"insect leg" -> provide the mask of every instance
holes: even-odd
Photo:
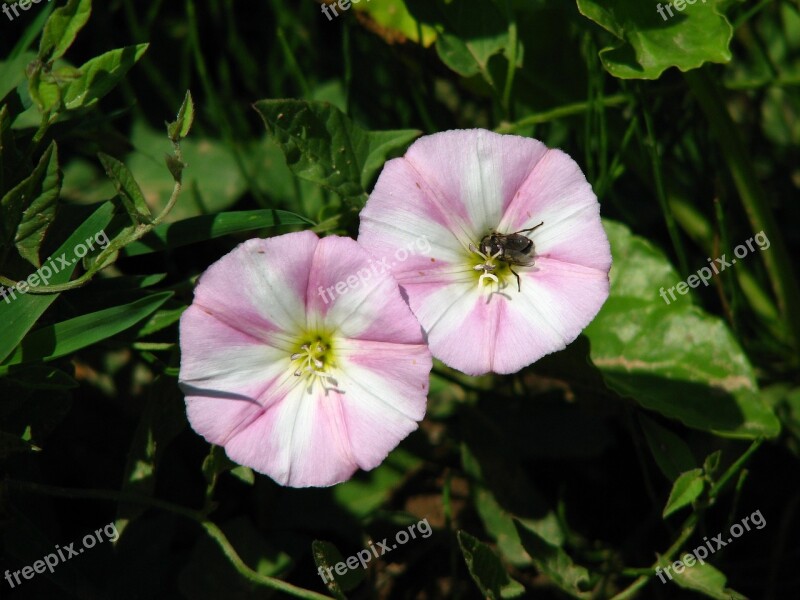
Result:
[[[517,280],[518,284],[518,291],[521,292],[521,281],[519,276],[516,271],[514,271],[510,264],[509,266],[509,270],[513,273]]]

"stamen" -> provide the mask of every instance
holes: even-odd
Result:
[[[498,250],[495,254],[489,256],[489,246],[483,249],[487,252],[482,252],[471,243],[469,245],[470,251],[477,254],[486,262],[473,266],[473,270],[478,271],[483,271],[478,280],[478,285],[482,287],[485,279],[490,279],[500,287],[500,281],[495,272],[497,268],[495,261],[502,255],[503,251],[502,249]]]

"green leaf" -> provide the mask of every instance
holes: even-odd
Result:
[[[363,2],[353,5],[354,10],[367,12],[379,27],[377,33],[390,43],[395,43],[407,39],[415,43],[419,43],[426,48],[433,44],[437,36],[435,29],[431,26],[419,23],[411,14],[407,8],[405,0],[396,0],[392,2]]]
[[[674,482],[681,474],[696,467],[696,462],[687,444],[678,436],[640,413],[639,419],[649,447],[660,469],[669,480]]]
[[[150,209],[139,186],[130,170],[120,161],[104,153],[99,153],[98,156],[108,176],[112,181],[127,210],[134,224],[147,223],[152,222]]]
[[[204,460],[201,469],[208,485],[213,487],[219,475],[229,471],[238,465],[227,456],[224,448],[216,445],[212,445],[208,454]]]
[[[45,24],[40,42],[38,56],[39,60],[43,62],[53,61],[61,57],[67,51],[74,41],[78,33],[88,21],[91,13],[91,0],[69,0],[65,6],[55,9]]]
[[[268,209],[222,213],[194,217],[173,223],[166,223],[158,226],[140,240],[124,247],[123,254],[127,256],[135,256],[172,249],[232,234],[285,225],[314,225],[308,219],[287,211]]]
[[[425,24],[435,26],[439,33],[436,42],[437,54],[447,66],[464,77],[483,74],[487,81],[491,83],[489,72],[489,59],[502,52],[509,54],[511,39],[509,32],[509,23],[504,9],[500,8],[494,0],[460,0],[456,2],[448,2],[441,0],[407,0],[408,7],[413,16]]]
[[[337,599],[346,600],[345,591],[351,590],[358,586],[365,577],[367,572],[359,564],[354,570],[348,567],[344,575],[337,574],[334,569],[337,564],[346,564],[341,553],[335,545],[329,542],[315,539],[312,543],[312,553],[316,565],[325,575],[325,584],[331,594]]]
[[[333,495],[337,505],[358,518],[363,518],[371,514],[385,503],[407,478],[408,474],[419,467],[423,462],[400,446],[390,453],[386,460],[377,468],[366,473],[361,477],[351,479],[334,487]]]
[[[550,508],[546,500],[530,481],[526,471],[520,463],[518,450],[508,445],[508,440],[485,426],[484,414],[468,414],[463,420],[462,466],[465,472],[471,479],[475,507],[487,532],[492,536],[503,556],[514,565],[520,567],[529,565],[531,560],[521,543],[513,518],[518,518],[553,545],[561,545],[564,541],[564,532],[557,516]]]
[[[524,594],[525,590],[521,584],[510,577],[497,555],[492,551],[490,547],[461,529],[457,534],[460,547],[470,574],[484,597],[493,600],[499,600],[503,598],[514,598]]]
[[[690,504],[699,497],[703,491],[705,484],[703,469],[697,468],[683,473],[675,480],[666,505],[661,516],[665,518],[680,509]]]
[[[216,139],[199,137],[195,135],[181,142],[181,148],[184,162],[192,167],[183,174],[184,191],[180,200],[169,214],[167,219],[171,222],[202,214],[214,214],[230,208],[247,189],[247,183],[237,163],[234,153],[222,142]],[[166,204],[174,186],[174,173],[171,177],[164,169],[164,157],[173,151],[172,143],[163,132],[152,128],[142,120],[135,120],[130,134],[131,144],[135,149],[124,162],[134,174],[154,214],[159,214]]]
[[[357,126],[337,108],[327,103],[296,100],[261,100],[254,105],[264,121],[269,133],[281,147],[289,167],[299,177],[315,183],[337,194],[344,199],[359,206],[365,201],[369,186],[377,171],[386,160],[401,153],[420,132],[415,130],[368,132]]]
[[[256,585],[243,577],[233,566],[218,544],[208,536],[199,536],[195,547],[188,559],[178,578],[180,593],[174,596],[196,600],[276,600],[287,595],[265,587]],[[292,556],[285,551],[280,538],[272,530],[266,539],[260,527],[247,517],[239,516],[220,524],[225,535],[244,563],[264,577],[278,577],[293,566]],[[120,589],[108,597],[125,597],[127,593],[124,581]],[[152,561],[139,565],[140,570],[152,569]],[[157,583],[148,597],[158,596]],[[307,554],[307,544],[303,542],[303,560]],[[311,566],[306,562],[306,567],[311,571]],[[301,544],[297,543],[297,555]],[[142,525],[148,520],[142,519]]]
[[[179,110],[176,121],[172,122],[167,125],[168,131],[168,136],[172,142],[177,142],[188,136],[194,120],[195,111],[191,93],[187,91],[185,98]]]
[[[59,294],[34,295],[15,292],[13,296],[11,290],[6,290],[4,301],[0,301],[0,321],[3,325],[3,333],[0,337],[0,363],[10,354],[45,311],[57,298]],[[49,282],[55,284],[68,282],[78,262],[78,258],[75,254],[75,248],[90,237],[105,229],[111,221],[115,212],[114,203],[106,202],[98,207],[86,221],[78,227],[68,239],[53,253],[53,257],[64,257],[66,265],[53,274]]]
[[[152,497],[155,491],[157,471],[162,456],[172,440],[180,434],[186,426],[185,402],[173,379],[162,375],[149,387],[146,401],[130,444],[124,469],[121,489],[123,493]],[[121,536],[128,524],[147,510],[147,506],[137,503],[119,502],[116,520],[117,529]],[[174,362],[177,364],[177,355]]]
[[[131,303],[102,310],[41,328],[28,335],[21,344],[0,366],[0,375],[7,373],[10,365],[40,361],[46,361],[71,354],[122,332],[153,313],[172,296],[172,292],[163,292],[140,299]]]
[[[591,341],[591,360],[600,370],[608,387],[623,396],[632,398],[642,406],[683,422],[687,426],[725,436],[746,439],[777,436],[781,423],[760,396],[751,364],[722,319],[707,314],[692,304],[691,298],[678,295],[668,306],[659,294],[661,288],[668,290],[682,280],[662,253],[645,239],[635,236],[623,225],[605,219],[604,223],[610,242],[614,261],[610,275],[610,296],[598,315],[584,332]]]
[[[671,571],[658,574],[660,579],[664,579],[663,583],[668,583],[670,580],[682,588],[698,592],[716,600],[745,600],[744,596],[725,586],[727,579],[725,575],[710,564],[697,562],[693,555],[685,554],[681,559],[685,566],[679,574],[674,568],[674,564],[667,561],[661,556],[658,560],[659,564],[665,572],[668,566]],[[691,557],[687,564],[686,557]]]
[[[81,75],[67,85],[63,92],[63,101],[67,110],[73,110],[92,106],[115,87],[142,56],[150,44],[145,43],[112,50],[87,61],[79,69]]]
[[[0,61],[0,100],[2,100],[26,78],[26,66],[34,59],[35,55],[31,52],[24,52],[15,58],[3,61]]]
[[[1,431],[0,432],[0,461],[4,460],[9,456],[19,453],[34,452],[42,450],[40,448],[23,439],[17,435]]]
[[[21,182],[0,200],[0,208],[3,218],[3,237],[6,242],[12,237],[21,256],[35,267],[41,267],[39,252],[46,233],[55,218],[56,204],[60,193],[62,177],[58,163],[58,151],[54,140],[42,156],[30,176]]]
[[[705,62],[724,63],[731,61],[729,46],[733,33],[733,28],[723,14],[721,7],[725,0],[710,0],[706,3],[686,4],[684,10],[678,12],[673,3],[651,0],[577,0],[580,12],[618,38],[619,42],[600,51],[600,57],[606,69],[613,75],[620,78],[657,79],[668,67],[675,67],[685,72],[699,67]],[[659,4],[672,6],[672,17],[665,11],[666,19],[660,15],[657,9]]]
[[[550,578],[556,586],[574,598],[590,598],[591,594],[583,589],[589,585],[589,573],[586,568],[574,564],[572,560],[563,549],[552,545],[546,541],[534,531],[515,518],[514,522],[522,543],[539,571]]]

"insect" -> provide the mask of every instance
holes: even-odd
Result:
[[[531,266],[534,262],[533,252],[534,248],[534,242],[522,233],[530,232],[541,226],[544,222],[540,222],[536,226],[508,234],[502,234],[494,231],[483,237],[480,243],[480,249],[487,258],[495,258],[508,264],[510,270],[516,278],[518,283],[518,291],[521,291],[521,281],[519,275],[513,270],[512,265],[521,266]],[[486,264],[477,266],[475,270],[482,270],[489,274],[496,268],[488,259]]]

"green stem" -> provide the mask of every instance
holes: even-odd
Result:
[[[736,125],[728,112],[725,100],[705,68],[687,72],[684,76],[703,110],[720,147],[754,232],[765,231],[771,244],[770,251],[761,253],[781,313],[789,331],[794,348],[800,349],[800,313],[797,309],[800,304],[800,288],[795,277],[783,237],[753,168],[753,162],[740,136]]]
[[[618,106],[628,103],[631,99],[629,95],[625,94],[618,94],[595,99],[591,101],[585,101],[564,105],[551,110],[531,115],[513,123],[504,123],[494,130],[499,133],[513,133],[530,126],[550,122],[564,117],[582,114],[591,108],[592,104],[600,103],[604,106]]]
[[[298,587],[278,579],[262,575],[253,570],[245,564],[220,528],[200,512],[154,498],[112,490],[91,490],[64,488],[29,482],[6,480],[4,483],[17,491],[63,498],[104,500],[139,504],[172,513],[194,521],[203,527],[211,538],[218,544],[237,572],[251,582],[257,585],[284,592],[294,597],[312,600],[331,600],[331,597]]]
[[[503,107],[507,118],[514,119],[513,106],[511,98],[516,69],[518,46],[518,31],[516,19],[513,10],[511,0],[506,0],[506,10],[508,14],[509,26],[509,43],[510,55],[507,57],[508,61],[508,65],[502,100]]]
[[[753,441],[748,449],[744,452],[740,458],[731,465],[723,475],[713,486],[709,494],[709,498],[712,500],[716,498],[721,492],[730,479],[734,476],[755,451],[760,447],[764,440],[762,439],[758,439]]]
[[[678,259],[679,268],[682,275],[688,275],[688,264],[685,252],[676,223],[675,216],[669,209],[667,195],[664,186],[662,168],[653,124],[652,115],[648,107],[648,102],[647,98],[641,98],[640,104],[644,118],[646,133],[646,144],[650,157],[657,199],[661,208],[666,224],[669,236]]]
[[[629,586],[611,598],[611,600],[629,600],[636,597],[640,589],[647,585],[655,573],[655,569],[664,561],[671,561],[672,557],[678,552],[694,532],[698,521],[698,513],[695,512],[690,515],[684,523],[681,533],[675,541],[663,555],[648,569]]]

